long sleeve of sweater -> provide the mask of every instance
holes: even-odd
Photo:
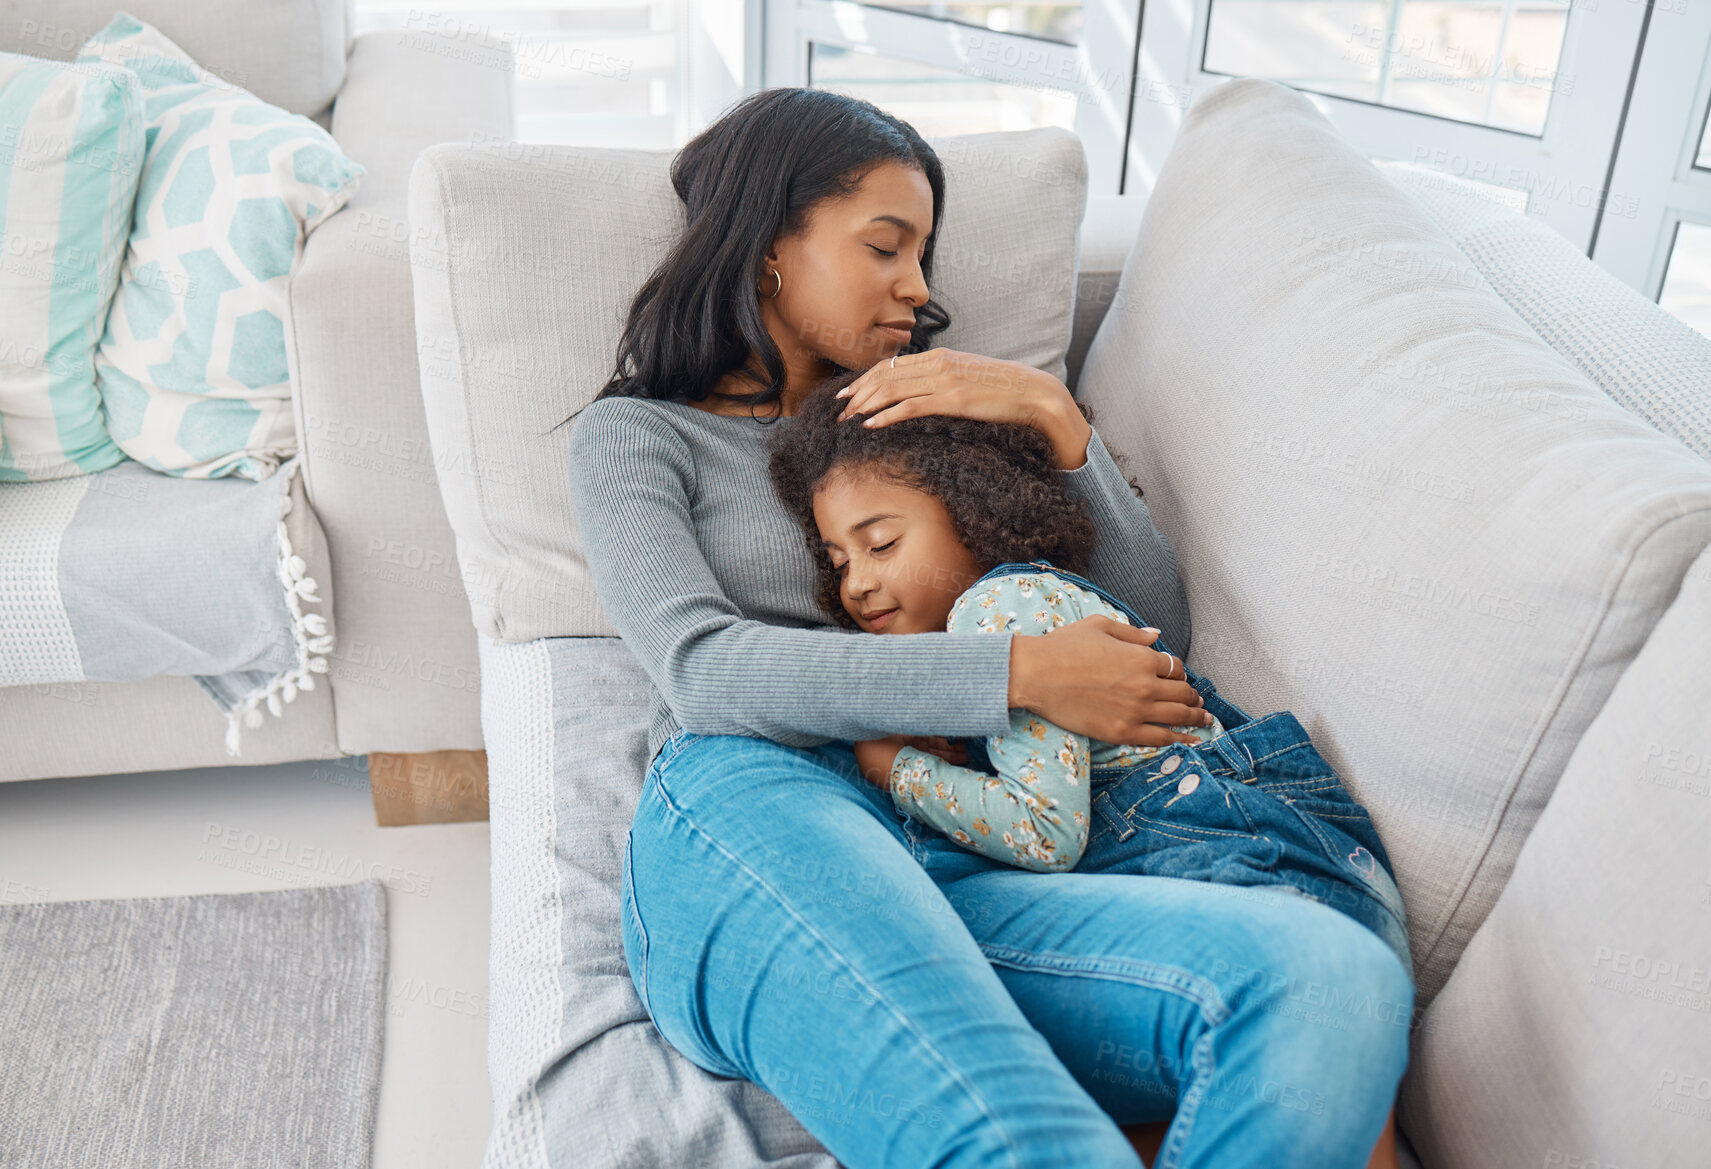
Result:
[[[1175,553],[1167,538],[1154,526],[1145,502],[1136,496],[1095,428],[1088,443],[1085,463],[1080,468],[1059,471],[1060,480],[1072,496],[1087,499],[1098,533],[1097,545],[1085,575],[1128,603],[1148,623],[1158,628],[1171,651],[1184,658],[1188,657],[1192,629],[1186,593],[1178,575]]]
[[[619,399],[594,401],[578,416],[571,442],[570,470],[574,512],[589,571],[607,618],[646,670],[680,724],[694,733],[760,736],[794,747],[879,738],[893,733],[974,736],[1002,733],[1010,726],[1008,702],[1010,637],[966,637],[943,632],[897,635],[870,635],[827,628],[789,628],[746,617],[722,586],[701,546],[691,501],[722,488],[707,477],[736,473],[720,466],[697,466],[685,435],[645,404]],[[760,556],[783,552],[757,545],[719,562],[728,576]],[[771,499],[750,499],[750,508],[777,507]],[[750,469],[745,491],[765,481]]]

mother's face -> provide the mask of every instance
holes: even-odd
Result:
[[[898,352],[908,341],[916,310],[930,295],[920,266],[934,211],[932,191],[925,175],[918,169],[890,160],[874,166],[850,198],[823,201],[811,210],[805,230],[776,240],[767,260],[782,275],[782,288],[774,299],[763,296],[760,303],[769,331],[787,354],[794,347],[802,357],[820,357],[851,369],[864,369]],[[764,273],[758,282],[761,293],[770,292],[776,283]]]

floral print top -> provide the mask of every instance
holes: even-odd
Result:
[[[1111,743],[1067,731],[1026,708],[1012,708],[1009,733],[987,737],[986,746],[997,775],[964,767],[907,746],[899,749],[890,772],[890,791],[895,807],[972,850],[1022,868],[1051,872],[1072,870],[1084,853],[1090,830],[1090,769],[1094,766],[1126,766],[1143,761],[1165,748]],[[1128,617],[1097,595],[1044,569],[990,578],[959,595],[946,620],[949,632],[1042,634],[1089,615],[1104,614],[1129,625]],[[1225,731],[1217,720],[1209,725],[1172,728],[1207,740]]]

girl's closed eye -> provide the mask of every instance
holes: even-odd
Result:
[[[893,547],[897,542],[897,537],[883,545],[876,546],[872,551],[876,553],[882,552]],[[833,569],[840,573],[844,572],[848,566],[848,561],[839,561],[833,560]]]

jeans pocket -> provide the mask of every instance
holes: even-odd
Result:
[[[1101,840],[1104,833],[1109,833],[1116,841],[1125,841],[1134,834],[1135,829],[1112,803],[1112,791],[1108,789],[1095,794],[1091,806],[1095,828],[1090,835],[1088,847],[1090,852],[1095,842]]]
[[[1130,826],[1155,833],[1164,839],[1207,841],[1251,838],[1259,833],[1239,784],[1213,771],[1200,749],[1188,744],[1175,744],[1143,765],[1134,776],[1119,783],[1114,792],[1123,818]]]
[[[1176,767],[1161,776],[1149,770],[1100,792],[1093,803],[1096,820],[1105,827],[1090,840],[1082,871],[1158,876],[1241,885],[1263,884],[1275,880],[1274,869],[1282,850],[1276,841],[1260,836],[1248,806],[1254,794],[1231,780],[1178,758]]]
[[[652,1013],[647,985],[648,937],[635,904],[632,850],[633,831],[627,838],[623,856],[621,893],[621,929],[626,961],[638,997],[651,1017]]]
[[[1358,879],[1396,911],[1400,909],[1388,856],[1369,811],[1352,797],[1325,759],[1309,744],[1290,752],[1297,772],[1291,783],[1261,784],[1291,809],[1320,842],[1322,854],[1340,874]],[[1316,773],[1308,779],[1299,778],[1301,769]]]

